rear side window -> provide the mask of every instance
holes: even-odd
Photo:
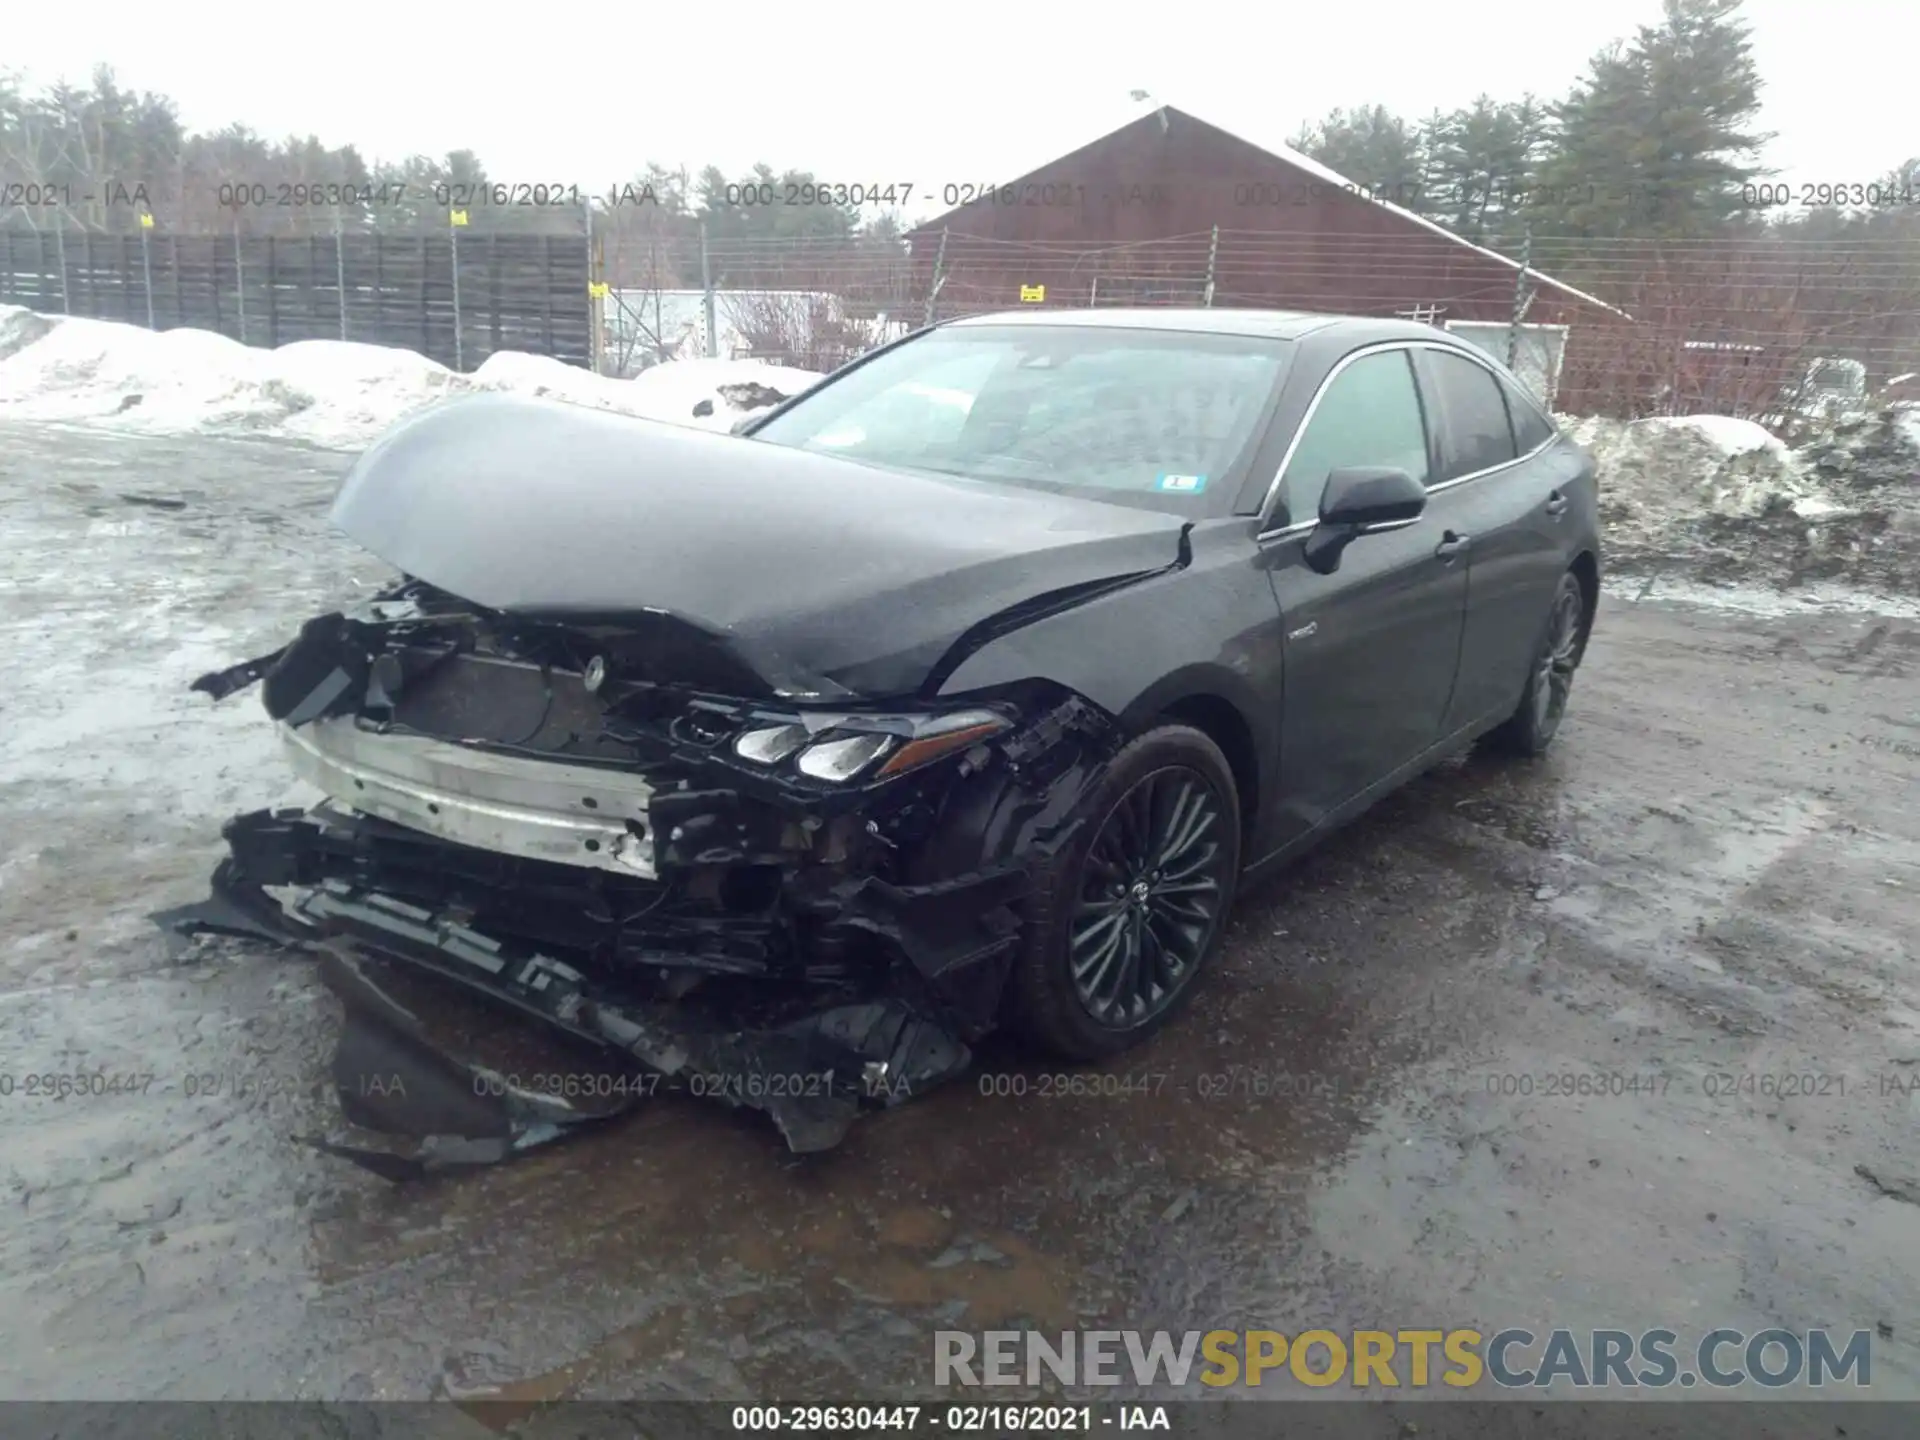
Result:
[[[1440,470],[1430,483],[1436,484],[1497,466],[1516,458],[1515,442],[1499,383],[1491,371],[1470,360],[1438,350],[1429,350],[1425,357],[1435,393],[1436,407],[1443,420]]]
[[[1517,450],[1520,455],[1528,454],[1551,438],[1554,433],[1553,426],[1541,412],[1536,403],[1521,388],[1503,380],[1501,387],[1506,398]]]
[[[1275,516],[1275,524],[1286,525],[1315,519],[1329,473],[1339,468],[1388,467],[1402,469],[1424,484],[1429,472],[1427,437],[1409,352],[1400,349],[1362,356],[1337,374],[1320,396],[1285,470],[1281,488],[1282,513]]]

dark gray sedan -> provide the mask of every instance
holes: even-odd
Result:
[[[769,1112],[796,1149],[830,1146],[862,1106],[891,1103],[965,1069],[971,1042],[1002,1021],[1074,1060],[1112,1056],[1167,1022],[1204,972],[1236,891],[1448,753],[1480,738],[1534,756],[1555,738],[1595,612],[1599,558],[1594,468],[1507,369],[1419,323],[1246,311],[1018,312],[943,324],[864,357],[730,437],[501,396],[453,402],[406,422],[365,453],[341,489],[335,522],[401,576],[358,610],[318,616],[287,647],[196,683],[217,698],[258,681],[294,768],[329,797],[311,809],[236,816],[211,901],[166,918],[176,928],[268,935],[322,952],[337,988],[384,1039],[353,1051],[365,1066],[428,1047],[419,1014],[392,999],[391,974],[429,975],[536,1017],[604,1063]],[[434,1047],[487,1100],[423,1118],[349,1102],[349,1118],[412,1136],[414,1165],[495,1159],[610,1109],[535,1090]]]

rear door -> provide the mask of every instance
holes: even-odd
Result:
[[[1429,503],[1444,501],[1457,529],[1468,538],[1467,600],[1458,679],[1443,727],[1450,731],[1515,706],[1558,581],[1571,558],[1563,554],[1561,515],[1566,512],[1565,496],[1556,498],[1553,466],[1540,457],[1556,434],[1550,422],[1516,384],[1464,350],[1428,344],[1415,351],[1423,395],[1437,420],[1439,464]]]
[[[1428,482],[1437,459],[1407,345],[1366,349],[1344,358],[1324,382],[1283,464],[1279,498],[1260,543],[1282,614],[1285,666],[1277,844],[1285,843],[1425,749],[1438,737],[1453,685],[1467,595],[1466,556],[1448,540],[1450,519],[1433,507],[1409,527],[1358,538],[1345,549],[1335,572],[1322,576],[1304,561],[1303,548],[1331,470],[1359,466],[1392,466]]]

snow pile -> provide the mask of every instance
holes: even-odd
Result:
[[[1786,455],[1786,444],[1756,422],[1746,419],[1716,415],[1693,415],[1689,416],[1652,418],[1637,423],[1642,427],[1655,431],[1673,431],[1697,434],[1729,456],[1760,450],[1767,450],[1779,455]]]
[[[1848,415],[1819,428],[1800,447],[1798,453],[1810,472],[1839,495],[1860,503],[1869,503],[1882,488],[1896,490],[1920,485],[1920,407],[1891,407],[1881,411]]]
[[[1651,418],[1626,423],[1597,418],[1568,422],[1570,436],[1593,453],[1600,473],[1602,512],[1610,524],[1632,533],[1655,531],[1704,513],[1746,519],[1805,504],[1817,510],[1827,502],[1786,445],[1754,422],[1723,416]]]
[[[592,408],[643,413],[635,408],[632,381],[607,378],[552,358],[521,352],[499,352],[491,355],[462,380],[462,388],[551,399]]]
[[[452,371],[408,349],[316,340],[291,343],[272,351],[254,351],[266,358],[271,375],[262,388],[288,404],[287,414],[269,424],[273,432],[319,445],[360,443],[379,434],[407,413],[455,391],[457,378]]]
[[[48,317],[45,331],[0,361],[0,403],[27,419],[86,420],[125,416],[133,428],[171,431],[195,428],[202,423],[244,425],[286,414],[287,404],[266,389],[271,376],[260,354],[212,332],[184,330],[157,333],[126,324],[73,317]]]
[[[1674,417],[1623,422],[1595,418],[1562,421],[1572,439],[1590,449],[1596,461],[1610,567],[1620,572],[1680,570],[1717,583],[1792,585],[1830,579],[1882,589],[1920,592],[1920,437],[1914,416],[1892,411],[1846,415],[1821,423],[1793,449],[1752,422],[1721,416]]]
[[[627,381],[616,382],[637,393],[644,412],[651,417],[725,431],[744,416],[779,403],[816,383],[822,377],[814,372],[752,361],[697,358],[653,366]]]
[[[815,373],[746,361],[688,361],[659,366],[635,380],[615,380],[545,357],[513,352],[495,354],[465,376],[409,350],[352,342],[305,340],[267,351],[211,332],[184,328],[156,333],[127,323],[37,314],[19,307],[0,306],[0,418],[100,423],[144,433],[249,433],[342,448],[364,446],[406,415],[450,395],[489,391],[535,396],[719,431],[819,381]]]
[[[1896,406],[1889,412],[1906,441],[1916,452],[1920,452],[1920,404],[1905,404]]]
[[[656,365],[630,379],[609,378],[550,358],[515,352],[494,353],[462,383],[469,388],[537,396],[694,427],[725,431],[743,418],[776,405],[818,382],[820,374],[753,361],[695,359]]]
[[[26,345],[42,339],[53,327],[53,320],[22,307],[0,305],[0,361],[4,360]]]

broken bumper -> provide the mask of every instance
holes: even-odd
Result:
[[[653,878],[657,873],[648,811],[653,787],[638,774],[541,758],[529,759],[494,753],[429,737],[375,733],[361,729],[350,716],[339,716],[296,727],[282,720],[276,724],[292,768],[301,778],[361,811],[443,840],[511,856]]]
[[[651,678],[668,661],[704,675],[726,671],[690,629],[569,626],[493,614],[410,582],[353,613],[317,616],[282,650],[200,678],[193,688],[218,700],[257,683],[295,772],[331,798],[309,809],[240,814],[224,827],[229,849],[206,901],[154,917],[173,932],[262,938],[313,954],[348,1010],[334,1069],[346,1120],[383,1138],[315,1141],[392,1177],[506,1159],[675,1088],[767,1113],[796,1152],[830,1148],[862,1110],[893,1105],[964,1070],[971,1043],[996,1024],[1032,878],[1075,828],[1079,798],[1121,741],[1111,716],[1041,680],[968,699],[956,730],[952,705],[852,712],[716,693]],[[488,1013],[526,1017],[573,1058],[535,1070],[497,1059],[444,1022],[457,990]],[[858,743],[872,774],[815,775],[794,758],[793,735],[806,747]],[[894,758],[949,735],[962,737],[889,777]],[[756,734],[788,745],[760,756],[740,742]],[[562,1087],[521,1084],[524,1073],[581,1079]]]
[[[893,946],[902,969],[893,993],[832,995],[758,984],[744,1002],[740,989],[661,995],[475,925],[467,906],[404,899],[366,881],[398,827],[326,805],[311,811],[256,812],[228,822],[229,857],[217,868],[209,900],[154,917],[179,934],[223,934],[265,940],[311,953],[346,1009],[333,1072],[343,1114],[358,1134],[312,1137],[309,1142],[393,1180],[499,1162],[625,1112],[654,1095],[681,1091],[764,1112],[797,1154],[831,1149],[861,1112],[893,1106],[963,1072],[972,1056],[961,1034],[980,1029],[986,1018],[941,1000],[943,983],[977,991],[982,965],[1003,967],[1019,932],[1014,907],[1028,886],[1021,870],[989,871],[955,884],[907,888],[866,881],[837,898],[843,924]],[[438,1005],[401,998],[420,979],[452,985],[497,1009],[538,1021],[568,1057],[543,1063],[540,1085],[476,1057],[436,1024]],[[534,876],[502,874],[508,886],[531,887],[554,873],[536,865]],[[458,868],[452,846],[434,858]]]

